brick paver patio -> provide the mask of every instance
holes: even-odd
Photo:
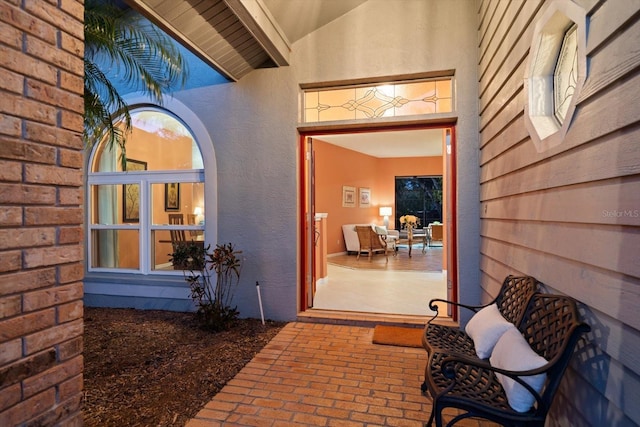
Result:
[[[240,426],[423,426],[431,411],[431,399],[421,394],[420,386],[426,361],[426,352],[420,348],[407,348],[372,344],[373,328],[328,324],[294,322],[289,324],[208,403],[185,427]],[[472,420],[466,420],[456,425],[475,427],[493,425]]]

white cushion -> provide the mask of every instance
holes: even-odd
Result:
[[[482,359],[488,358],[491,354],[494,347],[498,340],[507,329],[514,325],[506,320],[500,313],[496,304],[494,303],[482,309],[473,316],[467,324],[465,328],[466,333],[472,338],[476,351],[477,356]]]
[[[548,363],[545,359],[533,351],[518,329],[515,326],[504,333],[500,338],[494,349],[490,359],[490,364],[494,367],[512,371],[524,371],[538,368]],[[502,374],[496,373],[496,377],[500,382],[504,389],[510,406],[517,412],[525,412],[529,410],[535,402],[535,398],[528,390],[511,378]],[[532,387],[535,391],[539,393],[546,379],[546,374],[542,373],[537,375],[531,376],[521,377],[524,381]]]

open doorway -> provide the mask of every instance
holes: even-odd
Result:
[[[303,194],[301,206],[305,217],[304,238],[302,244],[304,282],[301,289],[301,310],[316,309],[371,313],[410,315],[429,315],[428,300],[435,297],[453,298],[448,289],[455,289],[452,283],[455,276],[450,269],[451,254],[455,252],[446,239],[455,225],[446,217],[456,218],[452,213],[454,204],[447,202],[451,185],[453,127],[416,127],[409,128],[348,132],[319,132],[303,135],[301,139],[304,166],[301,174]],[[396,202],[396,177],[442,177],[442,218],[444,237],[436,243],[426,239],[415,242],[408,249],[406,239],[399,239],[395,254],[375,255],[370,260],[365,256],[357,260],[357,246],[355,251],[348,244],[345,228],[357,224],[373,224],[382,226],[388,219],[380,215],[390,207],[392,211],[388,229],[406,233],[395,221],[402,214]],[[420,230],[428,225],[424,216]]]

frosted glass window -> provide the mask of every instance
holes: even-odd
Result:
[[[578,65],[577,26],[574,25],[565,33],[554,72],[554,113],[557,120],[562,124],[565,120],[572,97],[575,92],[577,83]]]

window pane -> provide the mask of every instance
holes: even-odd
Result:
[[[203,169],[203,160],[199,148],[190,131],[176,118],[164,112],[155,110],[140,110],[131,114],[132,122],[132,132],[127,135],[126,150],[126,158],[145,165],[144,170],[182,170]],[[92,171],[99,172],[107,172],[122,171],[122,164],[120,160],[121,153],[119,149],[112,150],[104,141],[96,150]],[[133,170],[127,165],[126,171]]]
[[[139,197],[140,191],[139,184],[116,184],[112,185],[92,185],[90,190],[92,203],[90,215],[91,224],[110,225],[139,222],[140,201]]]
[[[183,224],[204,225],[204,183],[159,183],[151,185],[152,201],[151,210],[152,224],[157,225],[170,224],[170,215],[180,214],[183,220]]]
[[[139,234],[138,230],[94,230],[92,232],[92,254],[91,259],[93,268],[111,268],[134,269],[139,269]]]
[[[152,232],[153,238],[152,244],[153,252],[153,262],[152,270],[166,270],[168,271],[176,269],[171,261],[173,251],[175,247],[193,242],[198,245],[204,245],[204,232],[201,230],[157,230]]]

